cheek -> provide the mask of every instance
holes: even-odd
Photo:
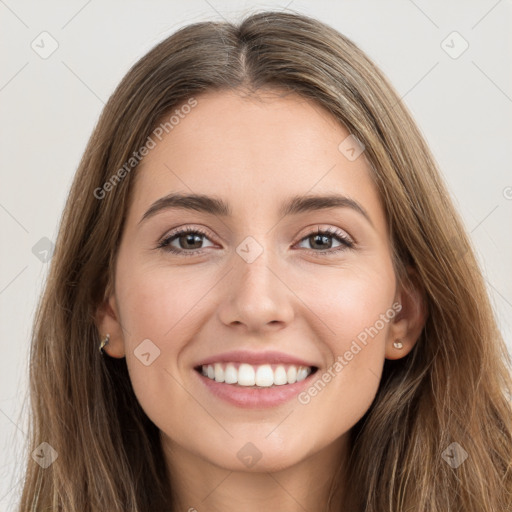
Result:
[[[126,361],[134,392],[140,404],[148,416],[161,428],[168,432],[174,423],[172,417],[170,403],[173,410],[188,411],[187,396],[180,384],[183,380],[183,368],[180,368],[181,355],[189,340],[194,338],[196,331],[200,329],[200,323],[194,320],[198,315],[205,284],[193,279],[188,283],[178,279],[176,273],[167,272],[160,268],[137,267],[127,261],[118,267],[116,293],[119,299],[119,309],[124,335]],[[163,407],[165,403],[169,404],[169,408]]]
[[[336,269],[328,276],[323,276],[322,283],[329,283],[323,286],[314,285],[313,275],[309,281],[310,287],[305,287],[301,296],[311,311],[317,314],[320,320],[313,321],[316,328],[315,337],[323,341],[328,367],[319,372],[316,387],[305,394],[302,404],[313,403],[315,408],[325,404],[343,404],[342,408],[335,408],[330,412],[334,416],[339,415],[340,420],[362,416],[372,402],[379,385],[385,357],[385,345],[389,329],[396,313],[392,306],[395,294],[395,280],[391,264],[357,269]],[[315,399],[318,394],[324,398]]]
[[[204,292],[204,287],[197,282],[186,283],[174,273],[153,271],[149,271],[139,276],[129,277],[130,283],[125,293],[124,308],[127,323],[131,332],[147,337],[152,334],[159,341],[173,337],[173,333],[182,328],[189,316],[194,316],[194,308],[199,302]]]
[[[198,313],[205,294],[205,289],[212,286],[202,278],[198,278],[199,272],[194,277],[192,271],[185,275],[179,270],[170,271],[159,267],[149,267],[145,266],[131,271],[120,271],[118,293],[122,303],[121,311],[123,323],[126,330],[127,347],[133,351],[142,340],[148,338],[155,342],[163,352],[176,354],[180,348],[180,340],[187,340],[186,330],[198,326],[194,319]]]
[[[298,294],[311,311],[315,313],[321,321],[314,324],[323,330],[317,337],[321,340],[328,340],[332,353],[340,354],[350,349],[351,341],[359,337],[364,342],[365,334],[370,328],[373,334],[370,339],[381,339],[386,334],[390,324],[389,320],[395,315],[392,306],[396,290],[395,285],[395,276],[391,263],[382,260],[348,268],[322,269],[318,269],[308,275]],[[376,324],[378,335],[372,328]],[[386,322],[381,320],[387,315]]]
[[[383,341],[390,325],[389,321],[393,314],[392,304],[394,292],[393,288],[386,286],[385,282],[373,279],[367,281],[346,279],[338,291],[332,294],[329,304],[325,304],[325,308],[330,308],[329,313],[326,317],[330,319],[330,324],[335,342],[334,347],[336,354],[342,354],[350,348],[355,340],[359,341],[361,345],[369,348],[364,352],[376,352],[380,353],[384,351]],[[373,345],[368,342],[374,340]]]

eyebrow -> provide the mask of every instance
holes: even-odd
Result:
[[[172,193],[155,201],[144,214],[139,222],[139,224],[151,217],[162,211],[172,209],[178,209],[202,212],[221,217],[232,217],[233,213],[228,203],[220,198],[201,194],[190,194]],[[284,203],[279,210],[278,215],[282,217],[320,210],[336,208],[349,208],[359,213],[373,226],[373,222],[364,208],[356,201],[348,197],[337,194],[328,194],[326,195],[313,195],[293,196]]]

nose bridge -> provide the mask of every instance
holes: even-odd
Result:
[[[287,289],[283,282],[277,277],[275,268],[279,266],[275,259],[276,252],[268,248],[272,236],[260,237],[253,236],[246,237],[235,249],[234,264],[225,292],[224,300],[221,309],[221,318],[224,323],[229,324],[233,323],[244,324],[252,330],[258,329],[272,322],[289,322],[292,312],[292,305],[289,299]]]
[[[273,296],[274,292],[278,292],[277,287],[276,278],[272,270],[275,265],[275,251],[270,250],[269,247],[271,236],[264,237],[260,235],[257,240],[254,236],[247,236],[236,248],[237,258],[235,258],[235,293],[239,294],[241,293],[250,296],[255,294],[259,296],[260,300],[265,300],[267,296]]]

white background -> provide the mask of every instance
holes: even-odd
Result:
[[[504,0],[456,1],[337,1],[229,2],[224,0],[164,1],[122,1],[76,0],[39,2],[0,0],[1,67],[0,72],[1,143],[0,187],[0,344],[0,511],[12,511],[19,495],[27,408],[21,410],[27,391],[29,337],[35,308],[48,268],[31,250],[44,236],[55,242],[59,219],[79,160],[103,106],[129,67],[155,44],[183,25],[208,19],[238,21],[243,14],[268,9],[287,9],[313,16],[332,25],[365,50],[390,79],[415,118],[441,168],[454,201],[461,212],[475,246],[503,334],[512,354],[512,136],[511,118],[512,108],[512,2]],[[470,46],[456,59],[447,54],[441,43],[456,30]],[[50,49],[50,36],[38,36],[46,30],[58,43],[57,50],[44,60],[31,47],[32,42]],[[450,36],[444,44],[458,50],[462,41]]]

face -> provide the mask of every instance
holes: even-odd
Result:
[[[125,357],[136,396],[149,418],[159,427],[166,446],[230,470],[252,470],[246,455],[260,458],[255,468],[268,471],[293,465],[341,440],[369,408],[377,392],[385,358],[403,357],[413,346],[408,341],[407,320],[396,314],[396,303],[405,300],[394,273],[386,218],[364,152],[357,157],[358,144],[347,136],[351,134],[315,103],[293,94],[281,95],[269,91],[249,97],[236,92],[212,92],[196,97],[197,105],[147,154],[138,170],[116,263],[114,291],[109,301],[110,312],[101,319],[101,332],[111,332],[110,355]],[[303,202],[301,208],[288,208],[292,197],[339,195],[337,203]],[[172,194],[209,196],[217,202],[188,201],[189,208],[161,199]],[[212,362],[210,377],[201,374],[203,362]],[[294,372],[301,364],[306,367],[294,385]],[[405,345],[401,351],[392,347],[398,336]],[[225,383],[228,373],[241,383]],[[211,209],[222,201],[224,208]]]

